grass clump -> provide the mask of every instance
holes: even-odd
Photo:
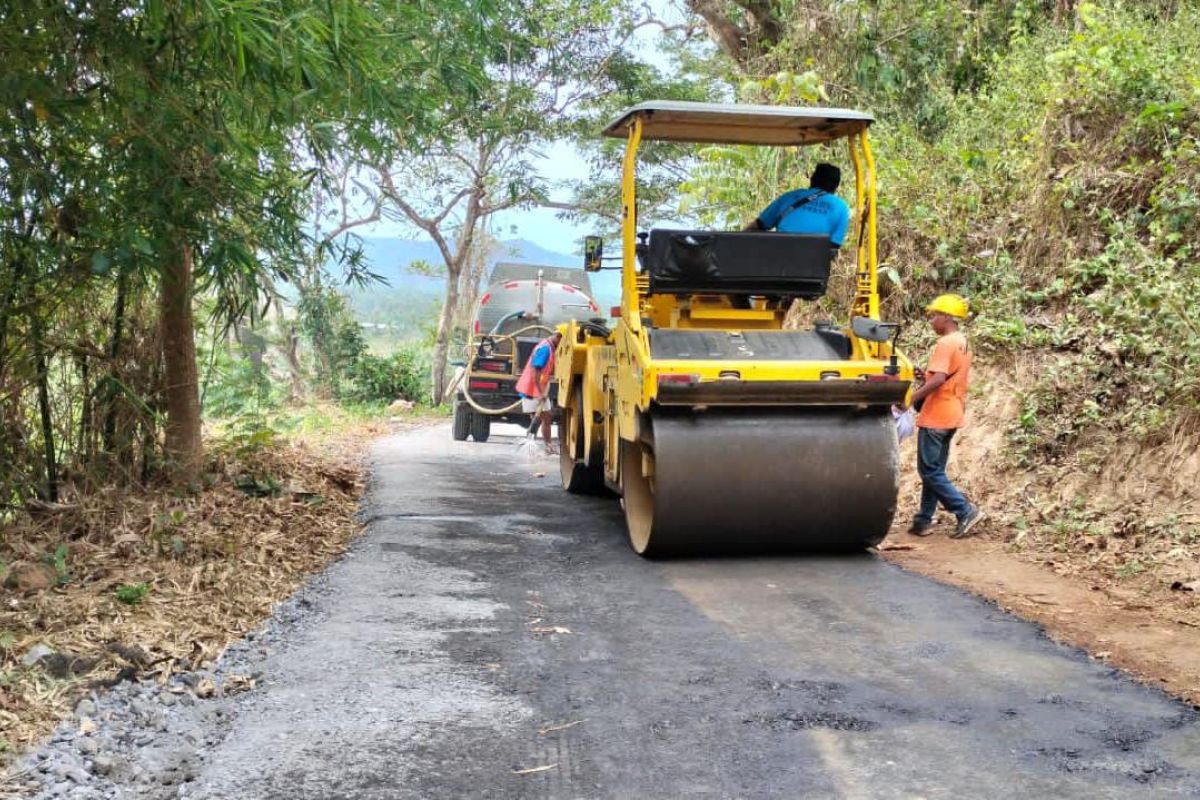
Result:
[[[117,588],[115,594],[117,601],[123,604],[133,606],[137,605],[144,601],[149,594],[150,588],[148,583],[143,582],[135,584],[123,584]]]

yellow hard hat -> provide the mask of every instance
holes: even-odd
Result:
[[[969,305],[967,300],[957,294],[943,294],[938,296],[926,306],[926,312],[940,312],[957,319],[966,319],[969,315]]]

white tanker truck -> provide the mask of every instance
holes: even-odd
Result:
[[[453,438],[461,442],[469,437],[480,443],[487,440],[493,420],[529,426],[531,419],[520,411],[520,398],[514,387],[535,346],[560,324],[575,320],[591,320],[586,324],[602,326],[605,321],[592,295],[587,273],[580,269],[513,263],[496,263],[476,308],[462,368],[455,380]]]

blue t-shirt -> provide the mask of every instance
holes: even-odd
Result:
[[[537,345],[532,355],[530,360],[534,368],[539,369],[544,369],[549,361],[551,353],[551,346],[549,342],[544,341]]]
[[[849,206],[841,198],[818,189],[807,188],[786,192],[770,204],[758,217],[759,224],[766,230],[775,229],[780,232],[793,233],[821,234],[829,236],[832,244],[839,247],[843,244],[849,221]],[[792,211],[786,211],[802,199],[815,193],[815,197]]]
[[[529,363],[534,368],[538,370],[542,370],[548,365],[552,351],[552,344],[548,341],[544,340],[536,346],[529,359]],[[519,393],[522,398],[529,398],[530,396],[523,393]]]

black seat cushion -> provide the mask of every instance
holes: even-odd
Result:
[[[646,268],[649,279],[649,291],[653,294],[726,294],[749,295],[783,294],[815,299],[825,294],[832,258],[829,236],[763,232],[729,232],[656,229],[650,232]]]

